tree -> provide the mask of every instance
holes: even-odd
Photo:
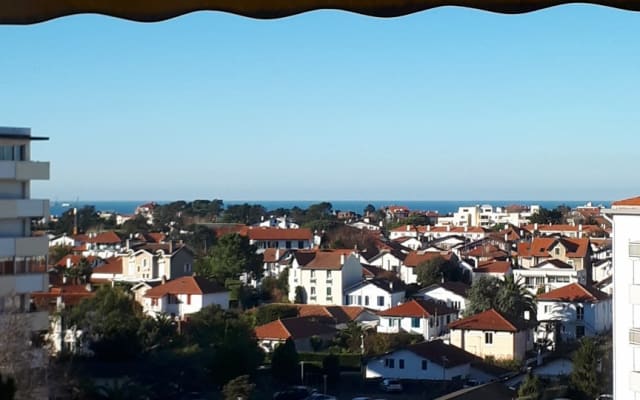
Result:
[[[483,276],[473,282],[468,292],[468,302],[464,314],[467,316],[473,315],[490,309],[495,307],[495,298],[499,285],[498,279],[491,277]]]
[[[177,330],[176,325],[172,318],[165,314],[159,314],[154,317],[146,317],[141,321],[138,333],[143,349],[148,350],[165,347],[177,338]]]
[[[262,273],[262,255],[256,253],[257,249],[254,245],[250,245],[248,238],[237,234],[229,234],[221,237],[218,242],[210,252],[208,256],[201,259],[196,263],[196,271],[198,275],[203,276],[224,285],[227,279],[238,279],[241,273],[245,272],[254,279],[258,280]]]
[[[291,317],[296,317],[298,314],[298,308],[292,305],[272,304],[268,304],[257,308],[255,314],[255,325],[263,325],[270,322],[280,319]]]
[[[542,207],[537,211],[531,215],[529,219],[530,223],[547,224],[557,224],[562,223],[569,207],[562,205],[550,210]]]
[[[443,276],[443,270],[447,262],[442,256],[440,256],[427,260],[417,265],[416,269],[417,279],[420,284],[424,287],[440,282]]]
[[[495,308],[502,313],[514,319],[519,320],[524,319],[525,313],[529,313],[529,319],[535,320],[537,309],[534,298],[526,287],[521,279],[516,280],[515,275],[506,275],[503,279],[498,281],[498,290],[495,296]]]
[[[148,222],[147,218],[141,214],[137,214],[135,217],[126,221],[122,225],[122,231],[128,235],[138,233],[144,233],[149,232],[151,227]]]
[[[232,205],[227,207],[222,216],[222,221],[229,223],[240,223],[250,225],[258,223],[266,214],[266,209],[260,205],[251,205],[247,203],[240,205]]]
[[[373,204],[369,204],[364,208],[363,213],[366,217],[367,216],[371,214],[374,214],[376,210],[375,206],[371,205]]]
[[[248,400],[250,397],[256,385],[250,382],[248,375],[242,375],[238,377],[231,380],[224,386],[222,391],[224,396],[224,400]]]
[[[122,289],[117,287],[101,286],[96,292],[94,297],[84,300],[79,304],[65,313],[63,320],[67,320],[66,327],[74,325],[86,332],[92,340],[90,344],[97,357],[108,360],[121,359],[129,359],[138,355],[141,349],[141,344],[138,335],[142,318],[141,307],[131,296]]]
[[[310,345],[312,349],[313,352],[317,352],[321,349],[323,342],[322,338],[316,335],[314,335],[309,338]]]
[[[16,386],[15,382],[11,377],[3,378],[0,373],[0,399],[13,400],[16,393]]]
[[[305,291],[304,287],[300,286],[296,286],[295,291],[295,296],[294,303],[297,304],[304,304],[306,303],[305,298]]]
[[[573,370],[570,376],[570,384],[573,390],[575,390],[577,395],[585,399],[594,399],[598,394],[601,387],[601,383],[597,371],[601,353],[595,342],[590,338],[583,338],[579,347],[575,352],[573,356]]]
[[[49,248],[49,264],[53,265],[57,264],[61,259],[68,255],[72,253],[72,246],[66,246],[58,245]]]
[[[299,359],[294,342],[290,338],[285,341],[285,343],[277,346],[273,352],[271,365],[272,373],[275,379],[281,382],[288,383],[292,383],[297,380],[298,374],[297,375]]]
[[[539,378],[535,375],[530,372],[526,376],[524,380],[518,390],[518,399],[527,400],[537,400],[541,399],[543,392],[543,386]]]

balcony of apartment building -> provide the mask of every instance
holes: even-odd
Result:
[[[5,296],[14,293],[26,293],[47,290],[48,285],[47,264],[46,256],[38,255],[40,256],[22,257],[0,257],[0,296]]]
[[[49,218],[50,210],[49,200],[43,199],[0,199],[0,219],[37,218]]]
[[[48,180],[50,175],[50,162],[11,160],[0,160],[0,179],[21,181],[38,180]]]

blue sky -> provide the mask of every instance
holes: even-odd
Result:
[[[31,126],[34,135],[50,136],[50,142],[35,143],[32,152],[34,159],[51,161],[51,181],[33,183],[33,196],[56,198],[101,200],[207,198],[260,200],[351,199],[458,200],[477,198],[504,199],[615,199],[637,194],[640,181],[636,166],[640,141],[640,14],[597,6],[567,5],[522,15],[504,15],[450,6],[389,20],[336,11],[317,11],[283,19],[263,21],[223,13],[201,12],[158,23],[142,24],[96,15],[79,15],[30,26],[0,26],[0,126]]]

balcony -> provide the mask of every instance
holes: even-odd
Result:
[[[48,238],[45,236],[39,236],[37,237],[13,238],[0,238],[0,257],[27,257],[44,256],[48,254]]]
[[[48,219],[50,214],[49,211],[49,200],[27,199],[8,199],[6,200],[0,200],[0,219],[30,218],[31,217],[44,217]]]
[[[640,345],[640,328],[631,328],[629,331],[629,343],[633,345]]]
[[[629,380],[629,389],[632,391],[636,392],[640,392],[640,372],[636,372],[634,371],[630,373]]]
[[[48,180],[49,176],[50,166],[49,162],[23,161],[0,161],[0,179],[5,179],[21,181],[38,180]]]

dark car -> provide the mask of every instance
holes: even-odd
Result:
[[[314,392],[314,390],[305,386],[293,386],[281,391],[277,392],[273,395],[273,400],[305,400],[309,399]]]

